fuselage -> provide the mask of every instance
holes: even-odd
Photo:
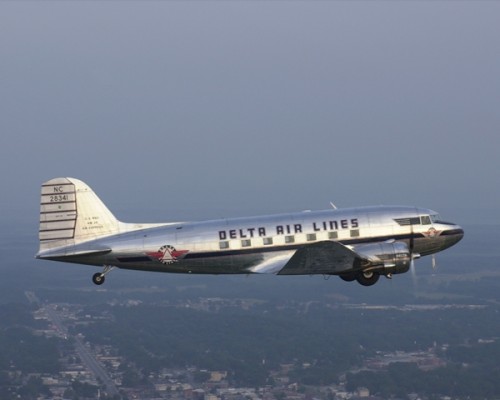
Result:
[[[403,206],[374,206],[365,207],[312,211],[264,216],[169,224],[106,236],[73,246],[64,259],[46,254],[40,258],[95,265],[111,265],[126,269],[184,273],[223,274],[277,273],[299,248],[318,242],[334,241],[353,249],[366,244],[393,241],[406,243],[412,254],[423,256],[439,252],[457,243],[463,236],[463,229],[455,224],[441,221],[437,213],[429,209]],[[100,252],[101,248],[109,250]]]

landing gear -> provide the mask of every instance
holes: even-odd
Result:
[[[368,270],[369,271],[351,272],[345,273],[337,275],[342,279],[347,282],[351,282],[355,280],[360,284],[364,286],[371,286],[375,284],[379,280],[380,274],[374,271]],[[385,275],[389,278],[391,278],[391,274]]]
[[[338,276],[343,280],[347,282],[351,282],[355,280],[356,279],[356,275],[353,273],[345,273],[347,274],[342,274]]]
[[[358,283],[364,286],[371,286],[375,284],[379,279],[380,275],[376,272],[372,271],[361,271],[363,272],[359,272],[356,276],[356,279]]]
[[[105,280],[105,276],[101,273],[95,273],[92,277],[92,279],[93,283],[97,285],[101,285],[103,284]]]
[[[113,266],[105,265],[104,268],[103,272],[99,273],[95,273],[92,277],[92,279],[93,283],[97,285],[101,285],[104,283],[105,279],[105,275],[109,273],[109,272],[116,267]]]

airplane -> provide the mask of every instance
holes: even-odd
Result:
[[[348,282],[355,281],[364,286],[375,285],[380,276],[391,277],[408,271],[416,258],[439,252],[452,246],[462,239],[464,232],[459,225],[442,221],[437,213],[429,209],[406,206],[376,206],[308,211],[264,216],[211,220],[198,222],[130,223],[119,222],[90,187],[78,179],[61,177],[52,179],[42,184],[39,235],[39,251],[35,257],[40,259],[99,266],[104,270],[93,275],[92,280],[95,285],[103,284],[108,273],[115,268],[145,271],[196,274],[246,274],[269,273],[277,275],[335,275]]]

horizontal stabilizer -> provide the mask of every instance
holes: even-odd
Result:
[[[37,259],[58,259],[78,257],[104,255],[112,251],[109,247],[104,249],[86,250],[65,251],[64,249],[57,249],[50,251],[39,252],[36,256]]]
[[[303,247],[297,250],[285,266],[279,271],[278,275],[297,275],[320,274],[338,274],[351,271],[359,265],[361,258],[354,252],[345,246],[337,242],[331,241],[321,241]]]

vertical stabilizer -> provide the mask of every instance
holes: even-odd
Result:
[[[120,224],[114,216],[88,185],[81,181],[73,178],[56,178],[43,183],[41,191],[40,226],[39,230],[40,252],[46,250],[69,245],[73,245],[107,235],[118,233],[120,229]]]

